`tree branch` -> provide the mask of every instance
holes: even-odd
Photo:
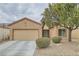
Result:
[[[79,26],[74,27],[76,28],[72,28],[72,30],[74,30],[78,28]]]

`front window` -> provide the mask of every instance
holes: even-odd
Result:
[[[49,30],[43,30],[42,35],[44,37],[49,37]]]
[[[59,32],[59,36],[66,36],[66,29],[60,29],[58,30]]]

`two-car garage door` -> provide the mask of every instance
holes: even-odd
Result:
[[[14,35],[13,35],[15,40],[36,40],[38,37],[38,30],[14,30]]]

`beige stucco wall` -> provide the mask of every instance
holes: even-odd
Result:
[[[79,29],[75,29],[77,30],[73,30],[72,33],[72,39],[79,39]],[[68,35],[69,31],[67,29],[67,38],[68,40]]]
[[[77,30],[73,30],[72,33],[72,38],[75,39],[79,39],[79,29],[75,29]]]
[[[23,20],[10,26],[9,27],[9,28],[14,29],[40,29],[41,27],[42,26],[31,21],[24,19],[26,20]]]
[[[32,30],[38,31],[38,38],[41,38],[42,36],[42,26],[39,24],[33,22],[25,19],[26,20],[23,20],[14,24],[8,27],[11,28],[11,35],[10,39],[12,39],[12,37],[13,33],[12,35],[13,31],[12,33],[13,29],[18,29],[17,30],[18,32],[19,28],[21,30],[27,30],[25,31],[29,30],[33,31]],[[30,34],[29,37],[33,37],[30,35],[32,35],[36,34],[34,32]],[[14,31],[15,31],[16,30],[14,30]]]
[[[58,26],[59,27],[54,27],[50,29],[50,38],[55,37],[53,36],[58,36],[58,29],[64,29],[66,28],[62,27]],[[72,31],[72,39],[79,39],[79,28],[77,29]],[[68,39],[68,30],[66,29],[66,36],[62,38]],[[44,29],[49,29],[45,24]]]
[[[56,26],[50,29],[47,27],[49,26],[44,25],[43,31],[44,30],[49,30],[49,36],[51,38],[57,36],[58,36],[58,27],[56,27]]]
[[[57,36],[58,36],[58,27],[54,27],[50,29],[50,38]]]
[[[75,29],[77,30],[73,30],[72,33],[72,39],[79,39],[79,29]],[[62,38],[68,39],[68,36],[69,32],[66,28],[66,36]]]

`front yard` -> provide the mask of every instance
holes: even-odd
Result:
[[[68,40],[62,40],[62,42],[58,44],[53,43],[51,42],[50,46],[47,48],[43,48],[41,49],[37,48],[34,54],[36,56],[79,56],[79,39],[73,39],[73,41],[71,42],[66,41]]]

